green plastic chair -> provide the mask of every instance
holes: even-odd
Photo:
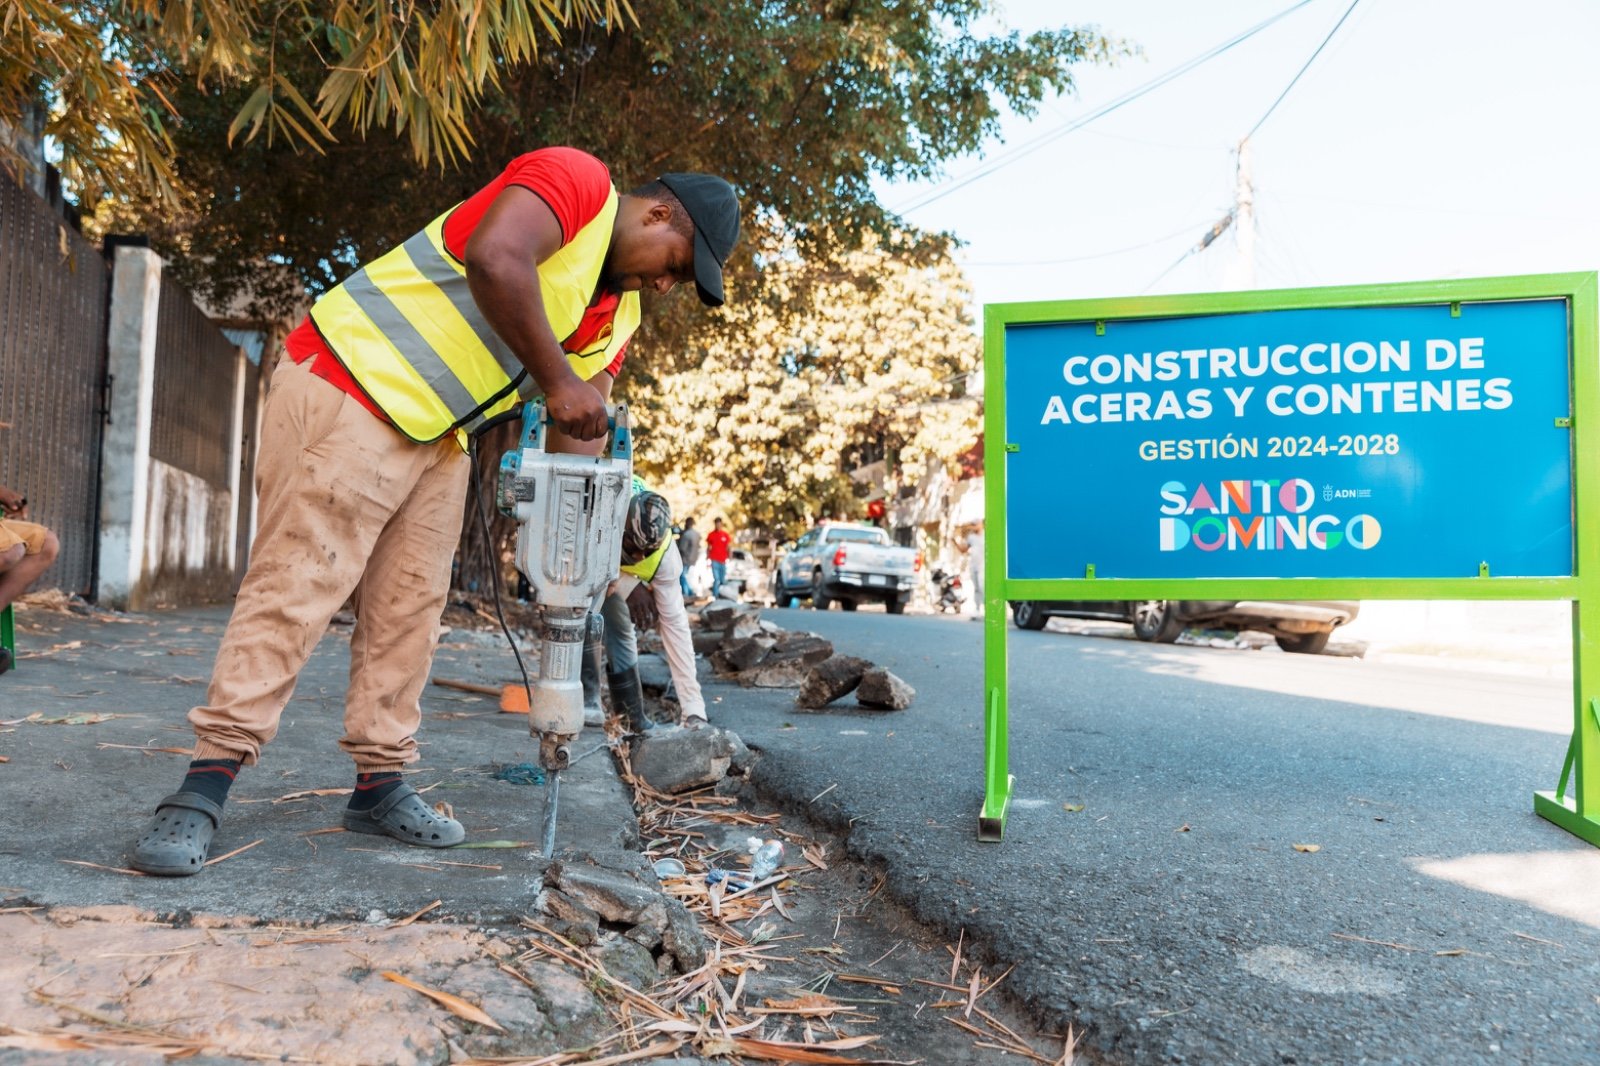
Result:
[[[12,669],[16,669],[15,650],[14,617],[12,606],[8,604],[0,613],[0,645],[12,652]]]

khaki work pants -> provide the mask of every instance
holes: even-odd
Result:
[[[205,704],[188,715],[197,735],[194,758],[235,758],[254,765],[262,747],[274,737],[298,675],[336,612],[354,592],[357,620],[352,639],[342,748],[352,756],[359,772],[393,770],[418,759],[414,735],[420,723],[420,694],[429,672],[462,519],[469,458],[451,438],[428,446],[413,443],[304,365],[284,359],[275,371],[263,417],[256,472],[260,519],[250,564],[219,651]]]

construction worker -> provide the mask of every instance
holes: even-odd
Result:
[[[130,865],[149,874],[196,874],[203,865],[231,782],[273,736],[297,676],[334,613],[354,592],[356,616],[341,746],[355,761],[355,786],[343,818],[344,828],[427,847],[449,847],[465,837],[461,823],[426,804],[400,777],[401,767],[416,761],[421,691],[428,674],[460,529],[468,471],[467,434],[541,393],[557,431],[580,445],[605,436],[610,387],[641,314],[638,293],[693,281],[703,304],[723,304],[723,268],[740,229],[738,197],[723,179],[703,174],[671,174],[621,195],[602,162],[573,148],[547,148],[518,157],[494,181],[322,296],[286,342],[288,359],[276,370],[264,412],[257,469],[261,517],[250,564],[216,661],[205,704],[189,715],[196,732],[194,760],[178,792],[159,801],[155,818],[135,845]]]
[[[653,726],[645,714],[638,667],[637,630],[659,628],[680,708],[679,725],[698,729],[708,721],[696,672],[695,655],[679,578],[683,569],[680,553],[671,536],[671,507],[663,497],[645,488],[637,476],[624,530],[621,575],[605,597],[599,613],[604,619],[604,648],[608,660],[607,677],[614,710],[624,714],[633,732],[649,734]]]

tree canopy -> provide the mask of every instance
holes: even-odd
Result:
[[[764,299],[729,304],[725,320],[702,350],[699,364],[661,376],[650,389],[629,390],[643,410],[639,465],[651,479],[676,486],[679,499],[732,501],[745,523],[790,538],[823,516],[860,517],[862,493],[849,471],[884,459],[892,470],[921,472],[931,459],[945,465],[970,448],[978,433],[978,404],[965,393],[969,375],[978,368],[981,347],[966,306],[970,294],[954,262],[941,255],[924,264],[886,250],[877,238],[823,266],[795,255],[780,234],[767,232],[759,253],[768,262]]]
[[[1070,89],[1074,64],[1110,55],[1111,46],[1094,31],[1065,29],[1027,34],[979,31],[991,0],[941,0],[888,4],[809,0],[715,3],[705,0],[654,0],[637,5],[638,27],[612,33],[592,23],[567,30],[532,61],[508,68],[465,118],[471,153],[441,166],[420,166],[410,142],[390,131],[333,123],[334,141],[315,153],[285,138],[230,141],[229,131],[254,90],[250,86],[188,82],[172,99],[183,120],[171,127],[174,172],[193,198],[186,210],[119,208],[117,224],[145,228],[187,283],[225,304],[242,289],[269,303],[286,295],[262,265],[265,258],[286,265],[313,296],[485,183],[515,155],[544,144],[570,144],[606,160],[624,190],[666,171],[705,170],[723,174],[741,191],[747,224],[775,218],[795,235],[804,254],[826,257],[835,246],[852,247],[866,230],[927,253],[927,236],[902,226],[875,198],[873,179],[934,175],[949,158],[981,149],[1007,106],[1029,113],[1048,93]],[[277,69],[295,84],[308,84],[326,68],[319,43],[307,37],[275,45]],[[758,283],[749,251],[740,250],[733,281],[736,295]],[[669,314],[656,331],[674,350],[683,336],[684,316]]]
[[[505,73],[537,56],[541,38],[556,43],[570,28],[619,27],[633,15],[625,0],[327,0],[100,0],[73,4],[55,0],[0,0],[0,120],[15,126],[29,106],[46,106],[45,133],[61,147],[67,180],[92,202],[104,196],[147,200],[171,210],[184,188],[182,158],[175,158],[173,134],[188,118],[178,100],[185,89],[224,94],[231,103],[226,142],[240,136],[313,152],[336,140],[335,127],[360,135],[385,127],[403,139],[416,163],[461,160],[471,154],[469,116]]]
[[[86,6],[51,0],[0,0],[0,120],[31,96],[50,102],[50,134],[63,144],[69,181],[100,231],[144,231],[181,281],[214,304],[277,314],[329,287],[483,185],[518,154],[543,145],[570,144],[600,156],[623,191],[667,171],[718,172],[740,190],[746,235],[729,264],[729,306],[708,315],[691,296],[646,297],[646,316],[617,390],[647,416],[640,452],[644,469],[729,501],[749,520],[791,531],[819,511],[848,510],[855,490],[843,471],[877,458],[949,460],[976,436],[975,407],[961,395],[978,350],[949,236],[917,230],[879,202],[875,182],[937,176],[950,160],[983,150],[1007,109],[1030,115],[1047,96],[1071,90],[1078,63],[1109,61],[1123,50],[1090,26],[1020,33],[999,28],[995,0],[640,0],[408,0],[398,6],[370,0],[107,0]],[[28,27],[20,11],[44,13]]]

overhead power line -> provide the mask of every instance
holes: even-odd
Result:
[[[1197,227],[1193,223],[1165,235],[1133,245],[1086,255],[1062,258],[1047,259],[993,261],[975,260],[966,262],[964,266],[979,267],[1034,267],[1059,265],[1084,262],[1113,257],[1168,242],[1175,238],[1191,232]]]
[[[1240,153],[1244,152],[1249,141],[1279,106],[1327,46],[1358,5],[1361,0],[1351,0],[1350,4],[1282,91],[1240,142]],[[1190,257],[1202,252],[1236,220],[1236,209],[1232,210],[1196,243],[1188,249],[1140,291],[1147,292]]]
[[[1051,130],[993,158],[977,170],[897,209],[897,214],[904,215],[919,210],[972,183],[990,175],[1056,140],[1113,112],[1230,50],[1314,0],[1300,0],[1290,7],[1200,54],[1164,74],[1064,125]]]
[[[1284,89],[1245,136],[1242,140],[1249,140],[1269,118],[1323,51],[1357,6],[1361,0],[1353,0],[1339,19]]]

